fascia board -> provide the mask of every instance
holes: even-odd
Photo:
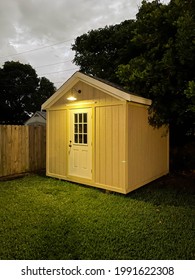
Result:
[[[135,96],[137,95],[130,94],[130,100],[128,101],[141,104],[150,106],[152,104],[152,100],[150,99],[144,98],[140,96]]]
[[[152,103],[153,102],[149,99],[138,96],[131,94],[127,93],[112,86],[106,84],[100,81],[93,79],[93,77],[85,76],[85,75],[81,73],[77,73],[80,74],[80,80],[102,91],[110,95],[111,96],[123,101],[135,102],[136,103],[147,105],[151,105]]]

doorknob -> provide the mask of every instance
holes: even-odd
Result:
[[[69,148],[70,147],[72,147],[72,143],[71,145],[72,141],[70,140]]]

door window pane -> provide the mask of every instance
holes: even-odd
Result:
[[[87,133],[87,124],[84,124],[84,131],[82,132]]]
[[[78,134],[75,134],[74,137],[74,142],[77,143],[78,143]]]
[[[83,122],[86,123],[87,123],[87,113],[84,113],[83,116]]]
[[[79,114],[79,123],[82,123],[82,114]]]
[[[87,134],[84,134],[84,144],[87,144]]]
[[[79,143],[82,144],[83,143],[82,138],[82,134],[79,134]]]
[[[78,124],[75,124],[74,127],[74,133],[78,133]]]

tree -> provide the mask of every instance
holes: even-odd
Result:
[[[44,77],[38,78],[35,70],[28,64],[23,64],[19,62],[7,61],[1,69],[0,67],[0,123],[7,124],[22,124],[28,119],[31,114],[40,109],[41,105],[47,98],[53,94],[55,89],[53,84],[49,80]]]
[[[157,0],[150,2],[143,0],[135,19],[123,22],[121,24],[91,31],[77,38],[72,49],[76,51],[74,62],[81,67],[81,71],[119,84],[134,93],[152,99],[152,105],[149,110],[150,114],[149,121],[155,127],[159,127],[164,124],[169,124],[171,133],[171,141],[182,142],[186,140],[186,136],[194,136],[195,118],[194,102],[195,96],[195,40],[195,23],[194,19],[195,13],[195,2],[191,0],[172,0],[166,5]]]
[[[117,73],[120,80],[126,88],[136,92],[152,99],[153,101],[150,111],[150,120],[151,124],[158,127],[164,124],[169,124],[171,131],[171,141],[185,140],[186,135],[194,135],[195,117],[195,113],[192,109],[192,102],[194,102],[195,45],[194,38],[195,33],[194,16],[195,12],[193,2],[187,1],[173,0],[167,5],[163,5],[158,1],[154,1],[150,3],[143,1],[136,18],[136,27],[134,33],[133,43],[141,47],[142,53],[125,64],[119,66]]]
[[[135,48],[133,44],[130,44],[130,42],[133,37],[134,24],[134,20],[128,20],[116,25],[106,26],[105,28],[101,28],[96,30],[92,30],[85,34],[76,38],[75,42],[72,46],[72,50],[75,51],[75,56],[73,61],[75,64],[80,66],[80,70],[85,73],[114,82],[121,83],[115,73],[117,69],[119,64],[127,63],[131,57],[135,56],[139,52],[138,48]]]

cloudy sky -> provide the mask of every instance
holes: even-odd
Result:
[[[74,57],[74,53],[71,49],[71,45],[76,37],[85,33],[92,29],[102,28],[107,25],[113,25],[129,19],[134,19],[142,0],[50,0],[0,0],[0,68],[7,61],[14,60],[23,63],[29,63],[36,71],[39,76],[44,76],[54,83],[57,88],[69,78],[79,68],[71,62]],[[168,0],[163,0],[160,2],[168,3]]]

